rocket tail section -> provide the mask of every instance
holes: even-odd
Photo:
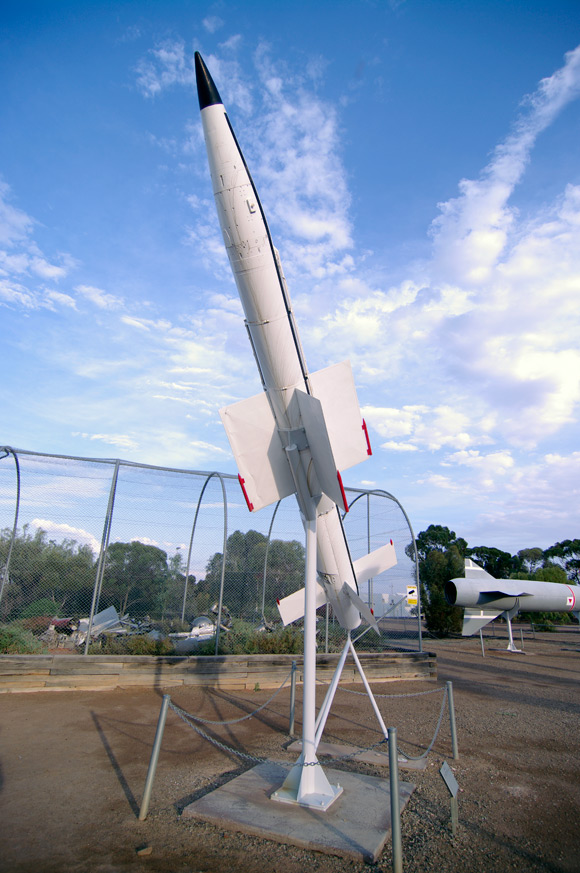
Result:
[[[325,581],[321,573],[317,587],[317,608],[328,602],[333,608],[340,620],[343,610],[341,606],[341,599],[345,599],[356,608],[365,620],[379,632],[374,616],[368,606],[361,599],[352,586],[344,582],[339,594],[337,586]],[[394,546],[391,540],[388,544],[354,561],[353,565],[357,584],[361,585],[369,579],[394,566],[397,562]],[[286,625],[303,617],[305,604],[304,589],[299,590],[277,602],[278,607],[282,621]]]
[[[470,636],[478,632],[489,623],[495,619],[501,614],[501,610],[495,609],[490,610],[470,608],[465,608],[462,631],[462,637]]]
[[[305,438],[305,445],[310,450],[319,489],[346,512],[348,508],[339,472],[355,465],[368,457],[370,451],[366,430],[361,417],[350,363],[346,361],[309,375],[313,396],[296,389],[295,394]],[[244,400],[219,410],[244,486],[247,501],[255,511],[290,495],[297,490],[285,450],[284,438],[288,435],[281,432],[266,393]]]

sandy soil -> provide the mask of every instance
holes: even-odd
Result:
[[[161,701],[162,691],[117,691],[8,694],[0,696],[0,872],[70,873],[126,871],[130,873],[214,873],[218,871],[354,873],[364,870],[391,871],[390,842],[376,865],[367,865],[225,831],[179,817],[189,802],[248,768],[249,764],[199,737],[170,710],[148,820],[137,819]],[[417,787],[402,817],[405,873],[437,871],[519,871],[580,872],[578,825],[580,814],[580,635],[579,629],[525,639],[526,655],[507,654],[504,638],[487,638],[486,657],[482,658],[479,640],[425,641],[425,647],[438,653],[438,685],[453,681],[460,757],[452,761],[449,724],[446,716],[425,771],[401,774]],[[275,760],[292,761],[295,755],[287,752],[289,693],[286,689],[256,717],[231,727],[205,729],[232,747]],[[441,694],[379,698],[386,724],[396,726],[401,748],[418,755],[430,742],[440,710]],[[370,745],[380,738],[367,698],[339,691],[324,738]],[[271,692],[228,693],[180,689],[166,690],[178,706],[211,719],[230,719],[254,710]],[[450,833],[450,797],[438,771],[445,759],[453,768],[459,784],[459,828],[454,838]],[[391,695],[430,689],[432,682],[375,684],[377,693]],[[387,778],[387,771],[349,762],[339,766]]]

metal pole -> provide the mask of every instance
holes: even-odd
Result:
[[[227,543],[227,499],[224,481],[220,473],[216,474],[221,482],[224,510],[224,520],[223,543],[222,561],[218,610],[216,625],[215,649],[214,654],[218,655],[223,599]]]
[[[295,726],[295,712],[296,690],[296,682],[297,662],[293,659],[292,664],[291,679],[290,702],[289,734],[292,738],[294,736]]]
[[[94,616],[97,611],[100,597],[105,566],[106,553],[109,542],[113,511],[119,470],[120,461],[116,459],[112,480],[102,537],[96,576],[91,606],[85,643],[84,654],[88,654],[93,623]]]
[[[11,557],[16,537],[20,504],[21,488],[21,480],[19,459],[15,451],[11,448],[6,446],[0,450],[6,453],[1,458],[7,457],[11,454],[14,458],[16,471],[16,495],[14,520],[8,552],[0,583],[0,602],[1,602],[4,590],[9,581],[9,572]]]
[[[447,697],[448,701],[450,722],[451,738],[453,759],[456,760],[459,758],[456,727],[454,704],[452,684],[452,681],[447,681],[446,684]]]
[[[162,702],[148,771],[144,791],[142,802],[138,818],[141,822],[146,819],[148,812],[150,799],[158,761],[164,730],[168,708],[170,701],[170,695],[164,695]]]
[[[483,640],[482,629],[480,629],[479,633],[480,637],[481,649],[482,653],[482,657],[485,657],[484,643]]]
[[[392,836],[392,867],[393,873],[402,873],[403,869],[402,860],[402,849],[400,815],[399,781],[398,766],[397,739],[397,731],[395,727],[389,727],[388,732],[390,787],[391,824]]]

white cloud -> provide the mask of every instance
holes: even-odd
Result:
[[[73,432],[72,436],[91,441],[97,441],[120,448],[125,450],[132,451],[139,448],[139,443],[131,437],[123,434],[110,434],[78,432]]]
[[[88,285],[77,285],[75,291],[101,309],[118,309],[123,307],[124,303],[123,299],[106,292],[99,288]]]
[[[42,518],[34,518],[31,523],[31,527],[45,531],[49,538],[57,538],[61,540],[73,540],[82,545],[89,545],[93,552],[98,554],[100,550],[100,544],[94,535],[84,529]]]
[[[213,34],[222,27],[223,27],[224,23],[220,17],[214,15],[212,16],[208,16],[203,19],[202,23],[204,27],[209,33]]]
[[[460,196],[440,204],[441,216],[434,221],[432,226],[436,255],[435,266],[446,279],[471,286],[487,281],[505,248],[517,217],[514,209],[508,206],[508,199],[522,176],[538,135],[550,124],[566,104],[580,95],[580,46],[567,54],[565,65],[550,77],[542,80],[537,90],[525,100],[526,111],[520,116],[511,135],[496,148],[493,158],[478,180],[463,179],[459,184]]]

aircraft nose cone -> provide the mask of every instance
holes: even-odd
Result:
[[[200,110],[202,110],[208,106],[223,103],[213,80],[199,52],[195,51],[195,64],[197,88]]]

